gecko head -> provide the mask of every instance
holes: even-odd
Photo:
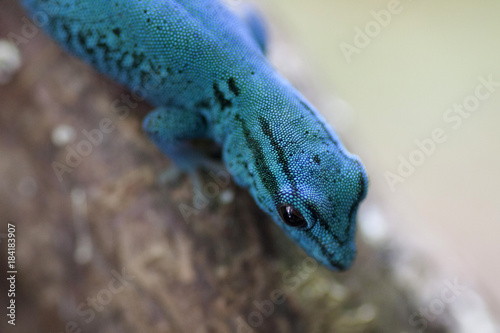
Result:
[[[345,152],[335,154],[324,154],[312,159],[307,154],[294,158],[295,182],[282,182],[274,201],[276,206],[274,216],[281,228],[311,256],[321,263],[334,270],[346,270],[351,266],[356,254],[355,236],[357,208],[367,193],[368,180],[363,166],[357,158]]]
[[[241,123],[241,133],[237,132],[243,140],[243,146],[248,148],[249,155],[231,156],[232,146],[228,148],[225,157],[237,183],[247,186],[260,207],[274,218],[276,223],[300,246],[313,258],[334,270],[346,270],[351,266],[356,254],[355,236],[357,208],[367,193],[368,180],[364,167],[358,158],[346,151],[335,134],[306,103],[298,101],[296,105],[286,105],[282,107],[286,110],[299,108],[299,112],[282,112],[276,117],[276,112],[261,110],[262,115],[244,120],[238,116],[234,118]],[[307,108],[304,113],[300,108]]]

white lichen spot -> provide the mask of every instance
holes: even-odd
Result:
[[[352,326],[356,325],[365,324],[375,319],[377,314],[377,310],[375,306],[369,303],[365,303],[356,309],[345,311],[343,317],[339,321],[340,325],[345,325]]]
[[[345,287],[344,286],[337,283],[335,283],[330,289],[330,293],[331,297],[337,301],[342,301],[346,299],[349,293],[349,290]]]
[[[359,321],[360,322],[367,323],[375,319],[375,318],[377,314],[377,310],[373,304],[367,303],[359,307],[356,315]]]
[[[11,81],[14,74],[18,71],[21,66],[21,56],[19,51],[15,44],[9,41],[5,40],[0,40],[0,84],[5,84]]]
[[[78,237],[77,241],[77,245],[73,254],[73,256],[74,260],[77,264],[82,265],[88,264],[91,260],[93,255],[93,246],[91,238],[90,238],[86,236],[82,237]]]
[[[74,141],[76,137],[76,132],[72,126],[66,125],[59,125],[52,131],[51,136],[52,141],[54,145],[59,146],[59,147],[64,146]]]
[[[75,262],[81,265],[88,264],[91,260],[93,256],[93,244],[88,224],[88,217],[87,194],[85,190],[80,188],[73,188],[70,195],[72,205],[73,219],[76,239],[75,240],[75,247],[73,255]]]
[[[233,191],[229,189],[225,189],[227,190],[223,190],[220,195],[219,198],[220,203],[224,204],[224,205],[232,203],[234,200],[234,191]]]

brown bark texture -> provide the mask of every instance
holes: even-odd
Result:
[[[248,193],[225,179],[203,174],[203,196],[193,194],[193,182],[188,176],[173,185],[161,185],[157,178],[170,163],[141,132],[141,120],[152,107],[144,102],[136,102],[131,94],[62,50],[40,30],[31,25],[19,4],[2,0],[0,4],[0,39],[11,39],[16,35],[23,62],[22,67],[9,83],[0,86],[0,208],[1,231],[0,332],[308,332],[414,332],[408,318],[417,308],[410,291],[396,282],[391,269],[391,250],[385,246],[374,248],[359,241],[359,255],[353,268],[346,273],[336,273],[318,266],[278,229],[269,217],[260,211]],[[7,245],[5,237],[8,223],[16,225],[16,326],[7,324]],[[448,332],[441,320],[429,322],[425,332]],[[59,180],[54,169],[54,161],[67,166]],[[74,149],[87,155],[80,158],[71,155]]]

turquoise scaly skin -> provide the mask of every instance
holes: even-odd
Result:
[[[21,0],[32,15],[42,14],[49,18],[43,28],[66,49],[133,91],[140,91],[156,108],[144,120],[144,130],[155,144],[185,170],[196,168],[200,164],[194,154],[189,153],[187,140],[195,138],[214,139],[222,148],[223,161],[237,184],[248,189],[255,200],[293,240],[318,261],[335,270],[344,270],[350,267],[355,257],[356,212],[367,191],[368,179],[361,161],[345,149],[336,134],[307,100],[270,65],[265,56],[266,36],[261,19],[250,12],[246,18],[238,16],[217,0]]]

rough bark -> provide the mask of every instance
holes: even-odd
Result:
[[[130,114],[121,120],[113,103],[130,94],[84,64],[68,55],[40,31],[26,37],[26,42],[19,45],[23,58],[23,66],[11,82],[0,88],[0,208],[3,234],[8,220],[17,225],[17,319],[15,328],[7,324],[3,312],[0,318],[0,332],[366,332],[391,332],[412,331],[407,319],[416,309],[411,293],[394,281],[387,248],[371,248],[361,242],[356,265],[347,273],[335,273],[314,264],[258,208],[248,194],[233,184],[219,184],[207,174],[203,180],[219,195],[187,219],[181,214],[180,207],[193,206],[192,182],[185,177],[175,186],[158,185],[158,174],[171,163],[147,139],[141,130],[141,120],[151,106],[143,102],[130,109]],[[87,137],[81,132],[100,128],[104,119],[109,119],[113,131],[103,134],[102,143],[91,146],[91,153],[59,180],[53,168],[53,162],[65,163],[69,148],[77,149]],[[11,32],[23,37],[24,14],[17,4],[3,1],[0,6],[0,36],[5,39]],[[52,135],[67,124],[77,132],[74,140],[59,147]],[[1,308],[5,309],[6,281],[1,279]],[[3,271],[6,266],[5,244],[2,240],[0,262]],[[446,332],[437,321],[426,332]],[[233,193],[234,199],[228,203],[221,199]],[[125,275],[125,280],[116,279],[117,274]]]

